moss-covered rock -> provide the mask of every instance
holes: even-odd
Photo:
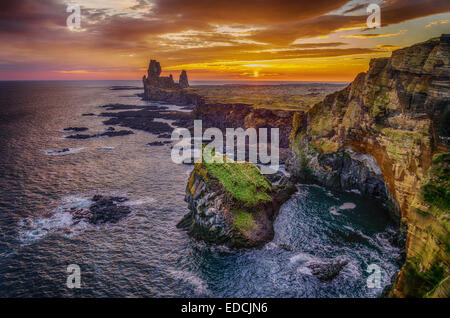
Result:
[[[221,163],[203,160],[196,163],[188,181],[185,200],[188,202],[190,211],[177,226],[187,229],[192,236],[216,244],[224,244],[234,247],[252,247],[261,245],[273,238],[273,222],[280,207],[297,189],[292,185],[272,185],[256,166],[247,162],[236,162],[224,157]],[[212,160],[222,159],[215,156]]]

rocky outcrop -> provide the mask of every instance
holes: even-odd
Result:
[[[70,211],[75,224],[81,221],[84,221],[95,225],[109,223],[116,223],[128,215],[131,211],[130,207],[120,204],[128,200],[128,198],[109,196],[96,195],[92,197],[92,202],[93,202],[89,208],[81,208],[83,209],[72,208]]]
[[[450,118],[449,112],[450,94],[450,35],[444,35],[435,39],[393,52],[392,57],[372,60],[368,72],[359,74],[351,84],[343,90],[329,95],[305,114],[294,114],[291,138],[292,156],[288,161],[288,170],[301,181],[312,182],[342,190],[358,190],[364,195],[380,199],[388,205],[393,216],[407,226],[407,238],[406,245],[407,259],[390,293],[391,296],[430,296],[437,292],[442,295],[443,291],[449,291],[448,282],[450,270],[448,225],[449,209],[437,208],[441,212],[436,212],[436,202],[443,202],[448,208],[448,174],[442,173],[443,158],[435,155],[448,153]],[[440,191],[432,192],[439,198],[418,208],[424,189],[432,173],[440,170]],[[433,158],[440,158],[440,168],[432,168]]]
[[[116,131],[114,127],[109,127],[105,132],[96,134],[79,134],[69,135],[64,138],[71,139],[86,139],[104,137],[109,137],[124,136],[132,134],[134,134],[133,131],[129,130],[120,130]]]
[[[177,226],[186,229],[193,237],[215,244],[225,244],[232,247],[252,247],[259,246],[273,238],[273,222],[280,207],[297,189],[292,185],[272,185],[268,179],[252,163],[244,162],[235,162],[224,157],[227,161],[223,163],[214,163],[198,162],[191,173],[187,187],[185,200],[188,202],[190,211]]]
[[[148,68],[147,75],[143,77],[144,91],[144,99],[153,100],[165,100],[163,99],[157,99],[162,95],[166,94],[167,98],[174,90],[178,91],[189,86],[186,70],[181,71],[179,84],[174,82],[172,74],[168,77],[164,77],[160,76],[162,71],[160,63],[155,60],[151,60]],[[180,98],[183,94],[178,94]]]
[[[332,280],[337,277],[343,268],[348,264],[349,260],[345,258],[341,257],[337,257],[331,260],[315,261],[311,262],[306,265],[317,278],[323,281],[328,281]]]
[[[179,84],[180,88],[188,88],[189,86],[189,84],[187,74],[185,70],[182,70],[182,71],[179,78]]]

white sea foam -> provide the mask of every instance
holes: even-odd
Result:
[[[336,207],[331,207],[329,211],[330,213],[337,216],[341,215],[341,213],[337,212]]]
[[[81,209],[89,207],[93,202],[88,197],[76,195],[69,195],[60,199],[60,205],[54,208],[49,211],[50,216],[31,216],[19,221],[18,224],[19,240],[24,244],[31,243],[41,239],[50,234],[58,234],[67,237],[72,237],[85,231],[90,226],[84,221],[74,220],[71,213],[68,211],[71,209]]]
[[[353,209],[357,206],[355,204],[350,202],[347,202],[343,204],[339,207],[340,210],[344,210]]]
[[[69,212],[58,212],[49,217],[29,217],[18,222],[19,230],[19,240],[25,244],[34,242],[43,238],[50,234],[60,234],[67,237],[72,237],[83,232],[89,225],[83,221],[76,223]]]
[[[81,147],[79,148],[67,148],[59,150],[46,150],[43,152],[47,155],[54,156],[68,155],[77,153],[85,149],[85,147]]]
[[[144,198],[133,200],[126,201],[121,205],[131,206],[135,206],[147,204],[151,203],[156,202],[156,199],[155,199],[151,197],[142,197]]]
[[[289,260],[291,264],[300,262],[302,263],[306,263],[312,260],[314,260],[314,258],[312,255],[304,253],[299,253],[289,258]]]
[[[173,278],[180,280],[194,287],[194,293],[199,296],[202,295],[206,295],[210,294],[210,292],[207,285],[205,281],[202,280],[199,276],[192,272],[187,270],[183,271],[173,269],[169,269],[168,272]]]

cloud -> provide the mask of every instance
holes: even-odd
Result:
[[[363,9],[367,8],[368,4],[359,4],[351,8],[344,11],[343,13],[345,14],[349,13]]]
[[[389,47],[381,47],[383,38],[395,36],[403,26],[389,28],[389,32],[382,30],[377,34],[363,29],[367,16],[361,10],[366,5],[360,1],[338,0],[334,1],[322,0],[274,0],[258,1],[156,0],[152,1],[140,0],[113,1],[105,0],[82,0],[82,30],[72,33],[66,25],[67,13],[66,0],[16,0],[0,2],[0,40],[2,44],[0,69],[35,70],[62,71],[110,72],[132,70],[137,73],[148,63],[149,56],[156,58],[169,68],[176,68],[181,64],[212,63],[243,61],[248,65],[257,64],[265,60],[277,60],[316,59],[341,56],[376,55],[388,51]],[[382,7],[382,25],[391,25],[426,16],[450,11],[450,0],[392,0],[386,1]],[[413,43],[415,35],[409,32],[401,40],[402,45]],[[341,33],[353,29],[359,29],[356,34],[341,38]],[[444,24],[447,19],[428,23],[427,28],[439,24]],[[319,40],[328,37],[330,42]],[[279,70],[270,70],[273,74]]]
[[[247,1],[238,0],[216,1],[212,2],[208,0],[155,0],[156,7],[155,12],[162,15],[180,15],[184,17],[199,19],[210,22],[257,24],[277,23],[282,22],[302,20],[322,15],[339,8],[349,0],[317,0],[313,1],[307,0],[245,0]]]
[[[444,24],[450,23],[450,19],[448,20],[444,20],[434,21],[429,23],[424,27],[429,28],[435,25]]]
[[[363,38],[361,39],[370,38],[376,38],[391,37],[400,35],[405,33],[407,31],[405,30],[400,30],[399,32],[393,33],[375,34],[356,34],[341,36],[344,38]]]

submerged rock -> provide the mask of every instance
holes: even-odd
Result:
[[[210,163],[202,162],[196,163],[188,182],[185,199],[188,203],[190,211],[177,226],[187,229],[189,233],[196,238],[215,244],[224,244],[234,247],[253,247],[262,245],[273,238],[273,223],[280,207],[297,189],[292,185],[272,185],[268,179],[263,175],[255,165],[247,162],[235,162],[223,156],[227,161],[223,163]]]

